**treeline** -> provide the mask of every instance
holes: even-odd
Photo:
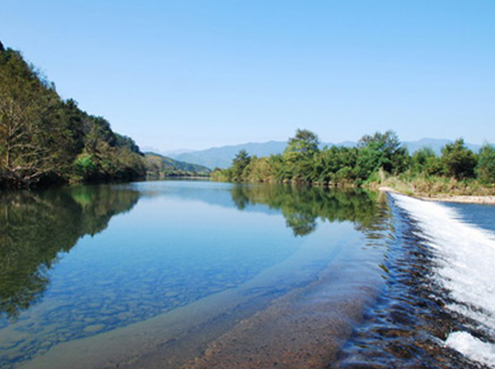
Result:
[[[77,104],[73,99],[63,100],[56,91],[54,84],[48,81],[31,65],[26,62],[18,51],[9,48],[5,49],[0,42],[0,187],[32,187],[55,183],[109,181],[131,180],[144,177],[146,173],[144,157],[139,148],[131,138],[113,132],[108,121],[103,118],[90,115],[78,108]]]
[[[446,179],[456,181],[476,181],[482,184],[491,185],[495,183],[495,146],[485,144],[477,154],[465,146],[463,138],[443,147],[439,156],[431,148],[423,148],[410,155],[406,147],[404,147],[395,133],[391,131],[366,135],[360,139],[356,147],[331,146],[320,149],[320,143],[316,134],[307,130],[297,130],[295,136],[289,140],[287,147],[282,154],[259,158],[248,154],[245,150],[241,150],[233,159],[231,167],[225,170],[217,169],[213,172],[213,179],[221,181],[246,182],[265,182],[310,183],[326,185],[361,185],[366,183],[383,181],[385,177],[395,176],[405,180],[422,179]]]

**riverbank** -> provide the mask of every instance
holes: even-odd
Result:
[[[446,202],[465,203],[484,204],[495,205],[495,196],[480,196],[462,195],[440,194],[429,194],[427,195],[411,193],[406,193],[398,190],[387,186],[383,186],[378,188],[382,192],[387,192],[396,193],[413,197],[424,200],[431,201]]]

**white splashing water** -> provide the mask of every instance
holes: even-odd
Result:
[[[473,328],[482,331],[495,339],[495,234],[462,221],[459,215],[455,210],[438,203],[419,200],[404,196],[393,194],[396,204],[407,212],[418,224],[424,234],[429,241],[429,245],[437,258],[435,272],[436,281],[448,291],[455,302],[446,307],[450,310],[471,318],[477,324]],[[453,348],[472,360],[495,368],[495,345],[490,342],[485,342],[473,336],[469,332],[450,332],[445,344],[449,347]]]

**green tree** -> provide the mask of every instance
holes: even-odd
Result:
[[[442,175],[443,167],[440,159],[432,149],[428,147],[426,147],[418,150],[412,155],[411,160],[412,168],[414,173],[419,174],[424,174],[429,176],[434,175]]]
[[[139,154],[141,154],[140,150],[138,146],[133,139],[127,136],[124,136],[117,133],[114,133],[115,138],[114,143],[115,146],[118,147],[128,148],[130,151]]]
[[[372,174],[382,169],[391,174],[397,174],[402,172],[407,169],[409,156],[406,148],[403,147],[396,133],[392,131],[388,131],[384,133],[377,132],[372,135],[366,135],[362,137],[358,143],[359,155],[357,162],[357,168],[360,178],[366,179]]]
[[[237,153],[232,162],[231,172],[232,180],[235,181],[244,181],[244,172],[246,168],[247,168],[251,161],[251,157],[246,150],[242,149]]]
[[[274,170],[275,169],[270,158],[268,157],[257,158],[256,156],[253,156],[249,164],[246,168],[245,171],[248,176],[243,179],[252,182],[274,182],[275,180],[276,174]]]
[[[479,160],[477,165],[476,170],[477,175],[480,180],[486,183],[495,183],[495,146],[487,144],[481,148],[479,155]]]
[[[293,181],[311,181],[315,176],[314,156],[319,152],[319,140],[316,134],[308,130],[297,129],[296,134],[293,138],[290,138],[287,146],[283,154],[283,158],[285,163],[284,176]]]
[[[285,151],[286,155],[297,154],[304,157],[312,157],[315,153],[319,151],[319,139],[317,135],[309,130],[305,130],[297,129],[294,137],[289,139],[288,145]]]
[[[332,147],[321,150],[315,158],[315,168],[318,178],[314,182],[323,183],[331,183],[336,184],[346,182],[353,182],[356,178],[355,168],[357,160],[358,152],[357,148],[352,148],[333,146]]]
[[[474,178],[475,176],[475,168],[477,164],[477,157],[471,150],[466,147],[462,138],[458,138],[454,143],[445,145],[442,150],[442,155],[441,160],[444,166],[446,175],[453,177],[457,179]]]

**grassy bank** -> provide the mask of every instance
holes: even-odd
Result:
[[[423,176],[409,177],[406,175],[392,176],[380,171],[375,178],[364,184],[365,187],[376,190],[383,188],[387,188],[406,195],[427,199],[438,200],[466,202],[487,203],[493,203],[493,199],[488,198],[495,196],[495,186],[492,184],[486,184],[474,179],[468,179],[460,180],[453,178],[434,176]]]

